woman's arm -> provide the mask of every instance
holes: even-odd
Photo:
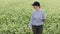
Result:
[[[30,23],[28,24],[28,28],[31,28],[32,27],[33,17],[33,12],[30,20]]]
[[[46,20],[46,16],[44,11],[42,14],[42,21],[45,22]]]

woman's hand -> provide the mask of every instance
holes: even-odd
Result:
[[[41,20],[44,22],[47,20],[45,19]]]
[[[28,28],[28,32],[30,32],[30,28]]]
[[[28,27],[28,32],[30,32],[30,22],[27,27]]]

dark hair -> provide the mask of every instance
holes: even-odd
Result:
[[[34,6],[39,6],[40,8],[40,3],[37,1],[36,1],[31,5]]]

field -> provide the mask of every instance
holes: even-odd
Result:
[[[0,0],[0,34],[26,34],[32,34],[33,33],[31,29],[30,32],[30,33],[29,32],[28,33],[27,26],[29,23],[32,11],[33,11],[33,7],[30,5],[32,4],[34,0]],[[44,29],[43,34],[60,34],[60,0],[37,0],[41,3],[41,8],[45,11],[46,15],[46,19],[48,20],[44,23]]]

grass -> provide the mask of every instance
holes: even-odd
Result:
[[[32,11],[33,11],[33,7],[30,5],[32,4],[34,0],[0,0],[0,34],[27,34],[32,34],[32,30],[31,29],[30,33],[27,31],[27,26],[29,23]],[[45,10],[47,22],[44,23],[44,29],[43,34],[60,34],[60,0],[38,0],[41,4],[41,8]]]

